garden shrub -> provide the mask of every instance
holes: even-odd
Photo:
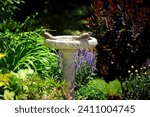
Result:
[[[65,97],[65,82],[63,81],[58,81],[58,80],[53,78],[41,79],[41,78],[34,75],[29,75],[27,79],[24,81],[23,85],[26,86],[25,94],[27,94],[27,99],[45,99],[43,100],[50,99],[48,100],[64,99]]]
[[[122,99],[122,91],[120,83],[118,80],[115,80],[109,83],[107,83],[102,79],[95,79],[97,78],[94,79],[89,81],[86,85],[82,85],[76,92],[76,99],[88,99],[86,100],[90,99],[95,100],[108,99],[113,100],[111,99],[115,100],[118,99],[116,100],[120,99],[118,100]]]
[[[30,68],[34,70],[35,72],[44,76],[51,76],[56,73],[57,75],[58,71],[57,58],[56,52],[54,49],[50,49],[43,45],[43,42],[44,38],[39,34],[42,34],[42,30],[39,29],[39,30],[27,32],[15,33],[8,31],[4,33],[0,33],[0,52],[4,53],[6,56],[0,59],[0,68],[5,68],[11,70],[9,71],[13,71],[17,72],[20,69]]]
[[[92,17],[88,19],[89,21],[89,26],[93,32],[94,36],[97,38],[98,42],[97,50],[98,54],[97,59],[97,68],[99,75],[104,77],[104,79],[108,82],[115,79],[116,77],[120,79],[120,81],[124,81],[127,76],[128,76],[128,72],[127,72],[131,65],[133,65],[137,68],[140,68],[145,61],[146,59],[150,57],[150,40],[150,34],[149,36],[150,30],[150,13],[149,2],[145,0],[92,0],[92,5],[93,11],[94,13]]]
[[[150,70],[149,66],[147,66],[140,69],[142,70],[138,71],[137,69],[133,70],[133,66],[132,69],[128,71],[130,75],[129,74],[129,78],[125,83],[124,89],[125,89],[124,95],[124,99],[137,100],[149,100],[150,98],[150,89],[149,91],[150,87]]]
[[[81,86],[76,92],[76,94],[75,99],[80,100],[103,100],[108,99],[107,95],[102,91],[100,87],[97,87],[94,83],[90,82],[88,84],[84,85]]]
[[[50,99],[50,100],[59,99],[65,99],[66,92],[66,88],[65,81],[61,80],[61,81],[51,77],[47,77],[46,79],[43,79],[36,75],[35,73],[29,72],[29,70],[25,69],[21,69],[21,71],[25,71],[20,73],[21,72],[16,73],[12,72],[6,73],[2,73],[2,70],[0,74],[0,99],[13,100],[37,100],[41,99],[45,100]],[[24,76],[24,79],[21,77]],[[2,81],[1,79],[3,79]],[[5,80],[4,82],[4,78]]]
[[[3,68],[16,72],[21,69],[33,69],[35,73],[39,74],[43,77],[47,77],[59,74],[58,71],[57,58],[56,52],[54,49],[50,49],[45,46],[44,47],[43,41],[44,43],[44,38],[40,35],[42,35],[44,30],[43,28],[35,30],[36,31],[29,31],[25,32],[27,27],[30,28],[32,23],[32,21],[31,17],[27,17],[24,23],[20,23],[13,20],[12,18],[16,10],[18,10],[18,6],[17,5],[22,3],[24,1],[22,0],[3,0],[1,1],[0,2],[0,12],[1,10],[0,24],[2,28],[0,28],[0,53],[6,54],[5,55],[5,57],[1,58],[0,61],[0,69],[4,69]],[[34,15],[33,18],[35,17]]]
[[[148,78],[142,77],[144,78],[134,78],[130,79],[127,81],[126,82],[124,96],[125,99],[136,100],[149,100],[150,98],[150,90],[149,92],[150,84],[150,79]]]
[[[59,71],[57,62],[58,58],[57,53],[56,55],[56,50],[52,48],[50,49],[45,46],[43,42],[44,42],[44,38],[42,37],[44,29],[43,28],[35,30],[36,31],[27,31],[28,28],[31,28],[32,21],[30,17],[27,17],[24,23],[20,23],[13,20],[12,17],[16,14],[14,14],[17,9],[18,9],[17,5],[23,2],[23,0],[4,0],[0,1],[0,12],[1,10],[0,19],[0,99],[63,99],[65,92],[64,82],[62,81],[58,81],[59,76]]]

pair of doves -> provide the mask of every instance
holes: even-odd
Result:
[[[75,40],[85,40],[90,38],[92,34],[91,32],[87,32],[89,33],[84,33],[78,36],[79,37],[74,37]],[[47,39],[56,40],[56,38],[54,36],[47,32],[44,32],[44,37]]]

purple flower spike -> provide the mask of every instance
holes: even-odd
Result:
[[[83,58],[80,57],[78,60],[78,64],[81,65],[83,62]]]
[[[76,63],[74,64],[75,70],[76,73],[78,69],[78,64]]]
[[[84,51],[84,58],[86,59],[89,53],[89,49],[86,49],[85,53]]]
[[[92,69],[93,72],[97,70],[96,67],[96,59],[93,64]]]
[[[82,49],[79,49],[77,55],[80,56],[82,55]]]
[[[92,63],[96,61],[96,56],[97,55],[93,54],[91,62],[92,62]]]
[[[92,61],[91,60],[92,56],[90,52],[88,56],[86,59],[88,65],[91,65]]]
[[[91,62],[89,58],[87,61],[88,66],[89,65],[91,65]]]

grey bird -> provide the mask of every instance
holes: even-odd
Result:
[[[84,33],[80,35],[78,35],[80,36],[75,39],[77,40],[84,40],[85,38],[85,40],[90,38],[92,34],[91,32],[87,32],[89,33]]]
[[[56,38],[54,38],[54,36],[47,32],[44,32],[43,36],[47,39],[56,40]]]

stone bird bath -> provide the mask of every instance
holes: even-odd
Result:
[[[63,59],[62,64],[63,62],[63,78],[66,80],[67,84],[67,92],[66,99],[71,100],[69,99],[74,99],[75,91],[74,92],[75,84],[75,74],[74,59],[74,55],[77,51],[79,49],[94,48],[97,44],[97,40],[95,38],[91,37],[90,37],[86,39],[81,39],[75,40],[80,36],[73,36],[67,35],[69,36],[53,36],[53,39],[50,39],[46,38],[45,41],[45,45],[50,48],[60,49],[59,50],[61,51]]]

